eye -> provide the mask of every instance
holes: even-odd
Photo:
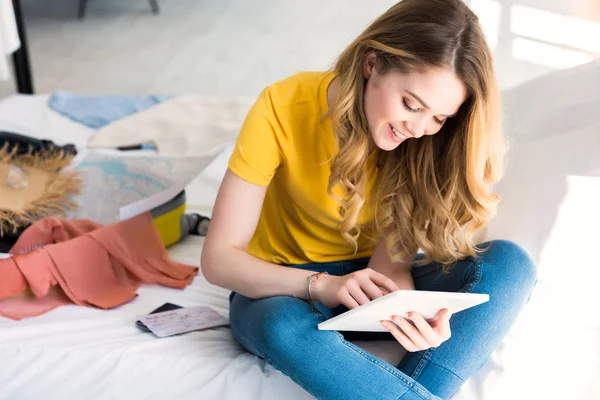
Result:
[[[404,108],[408,111],[412,113],[415,113],[421,111],[421,108],[413,108],[408,105],[405,98],[403,98],[402,101]],[[446,119],[442,120],[438,119],[439,118],[435,117],[434,118],[435,123],[439,125],[443,125],[445,123]]]
[[[405,99],[403,97],[402,102],[404,107],[407,111],[412,112],[416,112],[420,111],[420,108],[411,108],[407,103]]]

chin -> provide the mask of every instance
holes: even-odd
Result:
[[[381,137],[379,137],[377,141],[376,139],[374,142],[377,148],[378,148],[383,151],[391,151],[397,148],[401,143],[398,143],[392,142]]]

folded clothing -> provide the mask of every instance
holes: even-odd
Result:
[[[183,264],[170,260],[150,214],[146,213],[105,227],[89,220],[61,220],[54,218],[46,218],[34,224],[25,231],[11,250],[12,257],[0,260],[0,315],[16,320],[40,314],[62,305],[71,303],[107,309],[121,305],[133,299],[141,282],[158,284],[176,288],[184,288],[189,285],[198,271],[198,267]]]

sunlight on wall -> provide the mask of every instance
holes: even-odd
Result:
[[[600,23],[580,18],[520,5],[512,5],[510,9],[504,8],[498,0],[472,0],[469,5],[478,16],[490,47],[493,51],[503,44],[499,40],[506,40],[513,58],[519,60],[556,69],[564,69],[587,63],[600,54]],[[508,32],[503,32],[501,27],[503,13],[508,13]]]
[[[517,36],[512,42],[512,54],[515,59],[526,61],[553,68],[560,69],[569,68],[589,62],[595,57],[593,53],[600,54],[600,24],[588,20],[518,5],[511,6],[510,17],[510,31]]]
[[[492,51],[497,47],[498,41],[500,23],[501,9],[502,8],[499,1],[495,0],[473,0],[470,4],[471,9],[476,13],[480,21],[481,26],[485,33],[488,44]]]
[[[558,69],[565,69],[586,63],[592,61],[594,57],[593,55],[574,50],[569,49],[532,40],[523,38],[515,38],[512,42],[512,54],[515,59],[525,61],[531,62],[536,64]]]
[[[600,24],[592,21],[537,9],[518,5],[511,6],[510,15],[510,29],[513,34],[545,42],[593,53],[600,53]]]

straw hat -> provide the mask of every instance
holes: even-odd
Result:
[[[66,212],[78,208],[77,204],[71,200],[72,196],[80,193],[82,182],[78,172],[74,170],[65,170],[74,156],[58,149],[44,150],[35,152],[31,150],[24,154],[17,154],[18,147],[6,143],[0,150],[0,237],[7,235],[13,235],[29,225],[47,216],[66,217]]]

